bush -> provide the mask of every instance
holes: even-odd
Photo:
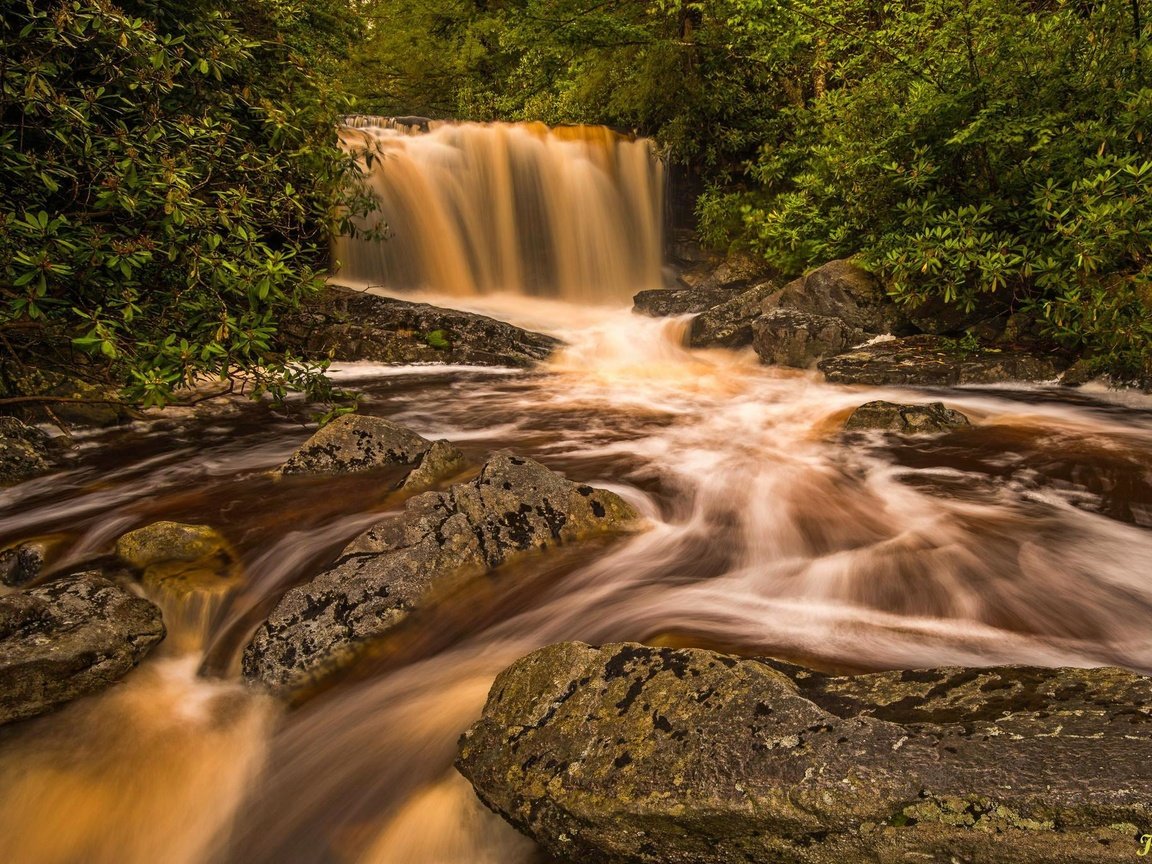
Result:
[[[349,40],[339,6],[258,0],[240,5],[198,0],[114,3],[109,0],[0,0],[0,190],[0,337],[30,332],[45,339],[61,335],[76,348],[103,359],[99,367],[112,380],[127,382],[126,396],[145,405],[165,404],[178,388],[208,376],[229,382],[239,372],[256,392],[323,387],[320,370],[276,349],[277,317],[322,287],[330,231],[337,229],[335,201],[345,192],[352,164],[337,146],[332,124],[345,104],[325,83],[336,45]]]

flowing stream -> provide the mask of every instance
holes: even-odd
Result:
[[[838,671],[954,664],[1120,665],[1152,672],[1152,404],[1144,397],[1030,387],[918,392],[829,386],[816,374],[761,366],[751,353],[684,349],[685,319],[644,319],[622,304],[572,303],[563,289],[544,300],[521,291],[436,299],[557,334],[568,346],[535,370],[344,365],[336,376],[365,393],[363,411],[402,422],[429,438],[450,438],[478,465],[491,449],[511,448],[573,478],[616,490],[649,517],[650,530],[624,539],[565,549],[482,582],[419,617],[354,679],[291,711],[240,684],[237,659],[254,626],[288,586],[310,577],[366,526],[403,506],[387,472],[339,478],[267,477],[312,429],[256,403],[175,412],[81,439],[68,470],[0,493],[0,541],[50,536],[57,569],[101,562],[120,533],[161,518],[213,524],[231,540],[243,558],[244,580],[212,603],[158,596],[173,635],[118,686],[48,716],[0,729],[0,861],[24,864],[305,864],[536,864],[547,859],[481,805],[452,767],[457,737],[478,715],[493,677],[516,657],[550,642],[635,640],[778,656]],[[842,441],[838,428],[852,408],[871,399],[940,399],[971,416],[975,427],[922,439]]]

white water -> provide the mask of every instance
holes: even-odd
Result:
[[[1074,405],[1038,391],[954,390],[944,400],[974,419],[976,430],[930,443],[843,445],[836,430],[853,405],[908,393],[827,386],[813,374],[760,367],[750,354],[686,350],[679,345],[683,322],[644,319],[626,311],[492,298],[487,310],[549,327],[571,344],[540,373],[465,375],[424,368],[359,382],[368,390],[366,409],[461,443],[476,458],[497,445],[531,455],[579,479],[617,489],[651,518],[651,530],[610,547],[551,558],[543,570],[463,596],[436,614],[437,626],[376,674],[287,714],[235,685],[192,676],[199,653],[153,660],[107,694],[5,732],[0,742],[0,860],[27,862],[361,862],[365,864],[526,864],[537,859],[530,845],[481,807],[451,767],[457,736],[476,717],[496,672],[534,647],[563,639],[709,645],[850,669],[1008,663],[1151,666],[1152,514],[1136,486],[1127,520],[1107,517],[1108,478],[1150,480],[1152,425],[1149,413],[1097,403]],[[275,597],[317,553],[371,521],[351,497],[321,524],[271,532],[249,555],[245,590],[206,635],[219,643],[263,597]],[[225,499],[251,479],[219,487],[217,452],[191,458],[175,445],[170,457],[185,464],[176,490],[150,492],[176,502],[198,481]],[[260,491],[261,526],[276,523],[334,497],[322,486]],[[306,430],[282,431],[229,444],[251,466],[273,465]],[[111,536],[98,526],[141,521],[115,505],[78,536]],[[139,455],[153,477],[171,473],[164,456]],[[904,458],[915,449],[940,463],[916,467]],[[1036,454],[1073,470],[1034,468]],[[126,468],[123,492],[141,479]],[[35,507],[12,519],[35,522]],[[345,375],[383,374],[353,367]]]

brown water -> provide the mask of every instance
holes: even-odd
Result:
[[[433,123],[430,132],[393,124],[382,118],[359,118],[359,123],[342,128],[341,139],[347,149],[360,154],[367,184],[378,202],[378,211],[360,223],[368,239],[341,238],[334,250],[340,283],[359,286],[384,286],[392,290],[439,289],[460,297],[506,292],[587,302],[623,299],[641,289],[661,286],[663,169],[648,139],[630,139],[598,125],[550,128],[540,124]]]
[[[761,367],[750,354],[684,350],[681,322],[649,320],[620,310],[494,297],[483,300],[496,315],[552,330],[571,346],[537,371],[345,367],[339,376],[366,392],[365,411],[402,421],[428,437],[449,437],[478,462],[491,448],[509,447],[580,480],[614,488],[649,515],[651,530],[616,543],[566,550],[450,599],[405,630],[356,679],[291,712],[240,685],[237,656],[256,622],[288,585],[308,577],[372,520],[401,506],[387,476],[272,481],[264,476],[311,431],[260,406],[238,406],[229,413],[169,417],[89,438],[69,471],[2,492],[0,540],[53,533],[61,566],[107,555],[117,534],[160,517],[210,522],[233,540],[245,560],[244,584],[201,615],[169,604],[168,618],[192,622],[120,685],[50,716],[0,730],[0,862],[103,864],[341,862],[370,864],[523,864],[540,860],[530,844],[482,808],[451,767],[457,736],[477,716],[494,675],[535,646],[566,639],[703,645],[794,658],[840,670],[1002,662],[1152,667],[1152,406],[1142,396],[1072,395],[1054,388],[957,390],[927,394],[971,415],[976,428],[909,442],[839,441],[836,427],[853,405],[909,393],[828,386],[812,374]]]

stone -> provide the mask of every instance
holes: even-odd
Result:
[[[947,302],[938,297],[932,297],[917,305],[903,307],[904,314],[917,330],[926,334],[959,336],[971,332],[985,339],[996,339],[1004,332],[1009,314],[1010,291],[982,295],[978,304],[972,310],[966,310],[962,304]]]
[[[353,473],[393,465],[415,465],[433,443],[408,428],[383,418],[352,414],[338,417],[321,428],[292,454],[279,470],[282,475],[306,474],[315,475],[329,475]]]
[[[0,596],[0,724],[37,716],[73,699],[101,691],[117,681],[141,661],[148,651],[165,637],[160,608],[91,572],[66,577],[38,588]]]
[[[849,328],[875,335],[892,334],[899,335],[912,332],[905,316],[887,294],[880,282],[868,271],[848,260],[834,260],[787,284],[780,292],[765,299],[761,310],[767,314],[779,308],[839,319]]]
[[[13,417],[0,417],[0,486],[12,485],[45,473],[51,470],[52,464],[50,439],[45,433]]]
[[[667,317],[700,313],[731,300],[742,292],[742,286],[725,287],[683,287],[650,289],[639,292],[634,297],[633,313],[653,317]]]
[[[116,386],[88,381],[67,370],[35,367],[8,363],[0,365],[0,395],[58,397],[65,401],[54,402],[48,401],[41,405],[30,405],[19,412],[21,416],[34,422],[62,423],[78,427],[106,427],[130,420],[133,416],[130,407],[119,403],[119,394]]]
[[[765,281],[774,275],[772,269],[763,259],[744,251],[732,251],[720,260],[712,259],[682,274],[681,279],[687,285],[708,290],[719,289],[745,289],[756,283]]]
[[[689,346],[698,348],[711,347],[741,348],[753,344],[753,323],[760,316],[761,306],[765,298],[777,291],[779,287],[773,282],[764,282],[741,293],[737,296],[698,315],[690,324],[688,336]]]
[[[759,317],[753,324],[753,347],[762,363],[808,369],[823,357],[837,355],[866,340],[867,334],[846,324],[843,319],[786,309],[775,309]]]
[[[1049,381],[1057,378],[1064,364],[1057,355],[1038,355],[1016,351],[969,347],[944,337],[921,335],[891,340],[858,347],[846,353],[822,361],[817,365],[831,383],[883,386],[951,386],[1019,381]]]
[[[36,579],[42,573],[49,548],[49,543],[43,540],[33,540],[12,545],[0,551],[0,583],[9,586],[22,586]]]
[[[418,466],[412,470],[402,483],[401,488],[413,492],[426,491],[442,481],[460,473],[467,467],[467,460],[462,452],[445,439],[433,442],[421,458]]]
[[[844,430],[850,432],[874,430],[907,434],[925,434],[938,433],[971,426],[970,421],[964,414],[946,407],[940,402],[921,404],[899,404],[881,400],[866,403],[855,410],[845,423]]]
[[[491,456],[474,481],[410,498],[402,515],[382,521],[351,542],[330,567],[308,583],[290,590],[260,627],[243,655],[244,676],[286,696],[304,692],[356,661],[376,641],[417,611],[465,581],[535,552],[636,528],[639,515],[616,494],[570,481],[531,460],[503,453]]]
[[[975,864],[1037,864],[1056,861],[1104,864],[1132,856],[1152,819],[1152,680],[1119,669],[951,668],[833,677],[763,658],[742,659],[705,650],[566,643],[540,648],[497,676],[480,719],[461,738],[457,765],[484,803],[561,860],[591,864],[731,864],[826,864],[915,861]]]
[[[562,343],[553,337],[536,333],[481,315],[331,286],[320,298],[284,319],[281,326],[283,345],[313,360],[368,361],[389,364],[437,364],[530,367],[547,358]]]
[[[170,562],[196,562],[215,557],[233,558],[234,554],[226,539],[210,526],[164,521],[159,521],[122,535],[116,542],[116,554],[123,563],[138,570],[144,570],[153,565]]]

